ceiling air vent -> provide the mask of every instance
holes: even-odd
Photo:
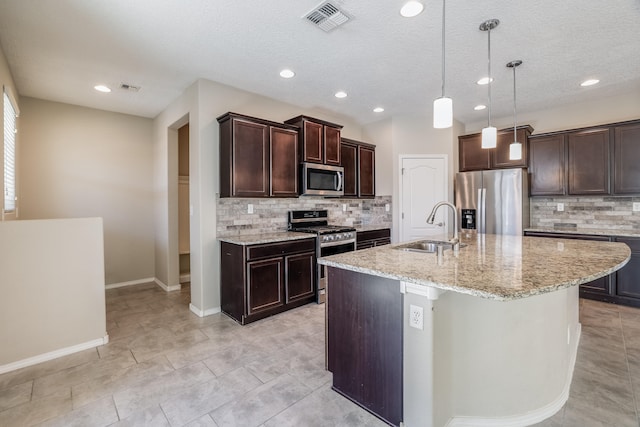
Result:
[[[352,18],[345,12],[341,10],[331,2],[325,1],[317,6],[303,17],[304,18],[324,31],[328,32],[336,28]]]
[[[133,92],[138,92],[141,88],[140,86],[136,86],[129,84],[125,83],[121,83],[120,85],[120,89]]]

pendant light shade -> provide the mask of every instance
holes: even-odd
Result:
[[[452,99],[447,97],[442,97],[434,100],[433,107],[434,111],[433,124],[434,128],[442,129],[451,127],[453,119],[452,116]]]
[[[522,160],[522,144],[517,141],[517,120],[516,97],[516,68],[523,63],[521,60],[516,60],[509,62],[506,66],[513,69],[513,97],[514,119],[514,131],[513,142],[510,144],[509,157],[510,160]]]
[[[451,127],[453,122],[452,103],[452,99],[445,96],[445,0],[443,0],[442,9],[442,92],[441,97],[434,100],[433,109],[433,127],[439,129]]]
[[[488,35],[488,79],[489,83],[487,84],[488,90],[488,126],[482,130],[482,140],[481,147],[487,149],[496,147],[497,143],[497,129],[491,125],[491,87],[492,83],[491,70],[491,47],[490,36],[491,30],[497,27],[500,21],[497,19],[491,19],[480,24],[479,29],[482,31],[487,31]]]

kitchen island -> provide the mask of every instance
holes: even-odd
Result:
[[[439,260],[436,254],[404,251],[393,245],[321,258],[318,262],[328,266],[327,334],[328,368],[333,374],[334,389],[393,425],[418,426],[513,426],[534,424],[554,414],[567,400],[580,333],[578,318],[578,285],[609,274],[625,265],[630,255],[629,247],[620,243],[546,239],[532,237],[485,235],[462,235],[461,240],[464,245],[457,254],[448,249]]]

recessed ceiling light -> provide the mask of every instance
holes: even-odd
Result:
[[[291,78],[295,76],[295,74],[292,70],[288,69],[284,69],[280,72],[280,76],[283,78],[287,78],[285,79]]]
[[[373,109],[373,112],[378,113],[384,112],[384,108],[380,107],[377,107]]]
[[[580,85],[584,87],[589,86],[595,85],[595,84],[599,83],[599,80],[597,79],[590,79],[583,81]]]
[[[489,82],[493,82],[493,78],[489,79],[488,77],[484,77],[477,81],[478,86],[479,85],[485,85],[489,83]]]
[[[486,109],[486,105],[481,104],[476,106],[475,105],[474,110],[478,111]]]
[[[347,93],[343,91],[339,91],[335,93],[335,97],[338,98],[345,98],[347,97]]]
[[[107,93],[111,92],[111,89],[108,87],[104,85],[97,85],[93,87],[95,88],[94,89],[100,92]]]
[[[401,7],[400,14],[404,17],[414,17],[421,13],[424,9],[424,5],[420,2],[416,0],[410,0]]]

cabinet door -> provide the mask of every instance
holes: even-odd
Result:
[[[568,134],[567,138],[568,144],[568,193],[576,195],[595,194],[609,194],[609,155],[610,151],[609,140],[609,128],[603,128],[576,132]]]
[[[269,193],[269,140],[268,129],[266,125],[243,120],[233,119],[233,148],[232,152],[233,162],[232,170],[233,178],[232,195],[242,197],[267,197]]]
[[[259,261],[255,261],[247,263],[247,309],[249,315],[284,305],[283,289],[284,261],[282,257]]]
[[[341,158],[344,169],[343,185],[345,197],[357,197],[357,185],[358,183],[357,176],[358,169],[357,164],[357,146],[349,144],[341,143]]]
[[[615,127],[614,152],[614,194],[640,194],[640,123]]]
[[[339,166],[341,163],[340,154],[341,156],[341,146],[340,129],[335,128],[328,126],[324,126],[324,163],[328,165],[332,165]]]
[[[359,170],[359,186],[358,197],[375,197],[375,151],[371,148],[360,146],[358,148]]]
[[[323,126],[320,124],[308,121],[303,121],[303,132],[302,151],[303,161],[306,162],[323,163]]]
[[[498,132],[497,139],[497,143],[496,147],[493,151],[491,158],[491,168],[508,168],[527,167],[528,142],[529,132],[527,128],[516,129],[516,140],[522,144],[522,158],[518,160],[509,160],[511,142],[514,142],[514,135],[513,130],[503,131]]]
[[[529,153],[531,180],[530,194],[533,196],[542,195],[564,195],[566,187],[565,168],[565,153],[564,136],[563,134],[540,137],[531,137],[529,141]]]
[[[315,252],[285,257],[286,274],[285,287],[286,303],[313,296],[315,291],[314,285],[315,257]]]
[[[459,137],[459,161],[460,171],[485,170],[490,168],[490,154],[491,150],[481,148],[481,134],[475,134],[473,135],[467,135]]]
[[[270,162],[271,178],[270,182],[271,184],[270,193],[272,196],[285,197],[298,197],[298,133],[292,130],[270,127],[270,138],[271,158]]]
[[[631,257],[628,263],[621,269],[616,272],[616,295],[624,297],[635,298],[640,300],[640,239],[634,238],[616,238],[615,240],[619,242],[625,243],[631,248]]]

